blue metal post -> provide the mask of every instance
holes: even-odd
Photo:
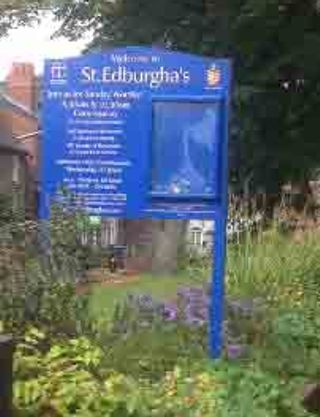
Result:
[[[224,103],[223,119],[221,125],[223,142],[222,140],[221,181],[221,205],[217,209],[215,220],[213,254],[213,268],[211,290],[211,299],[209,315],[209,351],[210,357],[216,359],[220,357],[222,353],[224,340],[223,339],[224,310],[225,300],[225,267],[226,259],[227,237],[228,203],[228,135],[229,109],[229,97],[226,97]]]
[[[226,247],[226,229],[227,221],[226,217],[223,213],[219,213],[216,217],[215,221],[213,255],[213,275],[211,287],[211,299],[209,315],[209,356],[215,359],[221,356],[223,348],[223,332],[224,310],[224,279],[225,269]]]

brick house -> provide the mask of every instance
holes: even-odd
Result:
[[[11,137],[6,136],[6,134],[0,133],[0,164],[1,168],[0,183],[0,194],[7,195],[12,195],[17,186],[25,195],[26,189],[26,162],[27,152],[23,147],[16,143],[14,143]]]
[[[1,162],[1,186],[3,191],[7,190],[13,185],[17,185],[25,191],[27,214],[32,217],[36,215],[38,177],[39,155],[39,121],[36,113],[38,96],[38,81],[35,74],[34,65],[26,63],[14,63],[4,82],[0,84],[0,129],[1,143],[0,148]]]

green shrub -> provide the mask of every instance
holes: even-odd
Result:
[[[151,381],[156,381],[162,378],[166,371],[170,371],[175,367],[177,363],[191,363],[195,360],[199,360],[206,356],[206,344],[204,336],[195,331],[193,333],[190,329],[172,325],[166,328],[162,327],[140,330],[128,337],[114,339],[113,342],[105,343],[105,348],[104,365],[110,369],[114,369],[121,373],[124,373],[136,378],[142,378]]]
[[[301,398],[298,394],[304,379],[288,377],[268,367],[265,363],[269,357],[258,358],[243,362],[209,361],[193,355],[192,349],[189,352],[190,356],[179,360],[174,352],[172,364],[164,363],[161,371],[154,379],[143,371],[152,372],[152,354],[146,358],[146,370],[142,362],[132,373],[132,366],[125,355],[130,353],[132,360],[141,361],[149,348],[153,353],[153,360],[156,366],[161,367],[161,358],[170,362],[168,351],[153,350],[149,339],[141,334],[140,351],[134,359],[133,351],[137,346],[130,345],[131,340],[123,341],[123,345],[127,345],[127,351],[121,350],[119,345],[110,343],[110,348],[119,354],[118,361],[107,362],[105,357],[106,353],[95,343],[84,337],[73,339],[52,339],[44,332],[31,327],[19,344],[16,352],[14,396],[16,408],[22,417],[46,417],[50,416],[67,417],[75,416],[86,417],[189,417],[244,417],[250,415],[265,417],[301,417],[309,415],[301,408]],[[166,338],[165,334],[158,333],[158,337],[162,336],[162,349],[167,342],[177,343],[177,340]],[[144,341],[145,348],[141,349]],[[112,363],[114,369],[109,368]]]
[[[46,334],[32,328],[27,333],[18,347],[16,355],[14,395],[16,409],[24,416],[54,416],[69,417],[73,416],[86,417],[118,417],[135,416],[137,407],[143,409],[139,396],[143,394],[143,391],[136,393],[137,382],[116,372],[108,374],[101,368],[102,350],[84,337],[75,339],[48,341]]]
[[[22,417],[242,417],[251,415],[257,417],[303,417],[308,415],[300,406],[300,391],[306,381],[318,380],[320,376],[319,336],[320,332],[320,245],[317,234],[305,234],[298,242],[274,229],[255,235],[249,235],[229,248],[227,282],[230,299],[261,301],[261,309],[252,311],[251,317],[228,316],[241,341],[250,345],[250,355],[241,361],[206,361],[207,349],[207,332],[204,326],[196,328],[175,321],[168,323],[154,319],[149,327],[142,327],[147,316],[139,317],[130,309],[122,309],[117,318],[119,324],[126,319],[131,331],[116,333],[110,324],[109,317],[99,317],[96,323],[91,323],[88,308],[88,298],[77,296],[75,278],[91,257],[95,264],[100,254],[94,256],[79,250],[76,219],[58,210],[51,226],[52,246],[50,255],[42,262],[35,251],[26,250],[21,219],[10,212],[0,212],[0,226],[3,230],[0,263],[0,318],[6,330],[16,330],[18,345],[16,354],[14,395],[16,408]],[[196,279],[208,273],[210,266],[207,259],[195,258],[185,263],[187,273]],[[25,328],[29,329],[23,338],[18,337]]]
[[[260,296],[276,304],[283,303],[300,306],[303,302],[305,294],[308,290],[310,296],[320,292],[320,264],[318,260],[320,256],[320,244],[317,235],[306,234],[300,242],[295,241],[289,237],[281,235],[275,228],[254,238],[248,236],[243,244],[231,245],[228,253],[227,280],[228,288],[231,293]]]
[[[53,331],[60,331],[77,332],[82,331],[87,324],[88,312],[88,301],[85,296],[79,297],[76,293],[76,278],[81,268],[80,256],[82,249],[79,243],[79,222],[84,221],[85,217],[82,213],[68,213],[61,207],[53,207],[51,220],[46,224],[34,221],[27,221],[22,209],[15,206],[12,196],[4,197],[0,195],[0,318],[6,331],[16,333],[21,333],[26,325],[31,323],[45,325]],[[49,232],[51,239],[49,245],[45,238]]]

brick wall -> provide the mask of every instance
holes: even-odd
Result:
[[[33,111],[36,109],[37,91],[37,81],[33,64],[25,63],[14,63],[5,81],[5,92],[9,97]],[[38,121],[33,118],[18,114],[9,110],[8,115],[9,122],[13,136],[17,137],[35,132],[38,130]],[[39,163],[38,138],[37,136],[33,136],[27,139],[23,139],[23,144],[29,153],[28,164],[32,171],[36,171]]]
[[[3,87],[4,93],[11,99],[30,110],[36,113],[38,92],[38,82],[35,74],[35,70],[33,64],[27,63],[14,63],[11,68],[5,80]],[[28,151],[27,162],[27,166],[25,182],[26,186],[26,206],[28,210],[28,216],[33,217],[36,215],[37,207],[38,167],[39,169],[39,136],[35,134],[29,137],[20,139],[20,143]],[[39,121],[35,118],[18,112],[14,110],[6,110],[6,119],[4,123],[8,128],[13,137],[17,138],[21,136],[33,134],[39,130]]]

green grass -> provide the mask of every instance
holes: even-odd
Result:
[[[318,288],[320,277],[320,250],[319,235],[314,233],[304,234],[302,241],[297,242],[290,236],[283,235],[274,230],[270,230],[253,238],[249,236],[240,244],[229,244],[226,280],[228,297],[242,297],[246,298],[261,297],[279,307],[292,301],[295,306],[299,306],[307,295],[318,294],[314,291],[314,287]],[[179,274],[175,276],[162,276],[142,275],[139,280],[125,283],[120,285],[116,284],[105,287],[98,286],[94,287],[91,299],[91,311],[96,318],[105,319],[111,316],[115,304],[125,298],[129,293],[138,294],[149,294],[158,299],[169,300],[174,298],[178,288],[185,286],[200,286],[209,280],[211,273],[204,273],[204,269],[200,268],[198,272]]]
[[[178,289],[184,286],[201,286],[205,282],[209,280],[209,275],[201,274],[196,274],[192,275],[185,273],[181,273],[174,276],[153,276],[149,274],[142,275],[138,280],[121,284],[111,284],[107,287],[103,287],[98,285],[93,288],[91,299],[91,311],[94,316],[100,318],[103,316],[106,318],[111,315],[116,304],[118,302],[126,298],[127,294],[149,294],[160,300],[166,300],[174,298]]]

